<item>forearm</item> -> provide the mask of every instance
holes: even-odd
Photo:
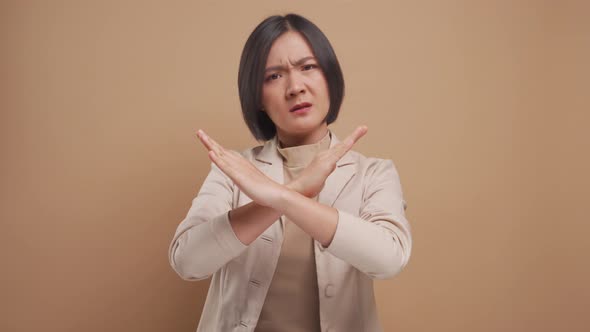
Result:
[[[411,240],[408,223],[400,209],[400,214],[385,213],[381,212],[377,218],[369,213],[364,213],[366,219],[322,204],[291,190],[285,190],[275,207],[277,211],[280,211],[303,230],[317,241],[332,254],[349,263],[373,278],[388,278],[398,273],[407,263],[411,249]]]
[[[179,226],[169,249],[169,255],[171,266],[184,280],[200,280],[208,277],[247,248],[234,234],[227,216],[227,212],[207,210],[207,206],[189,210],[189,213]],[[212,252],[216,255],[208,254]]]
[[[325,247],[329,246],[335,234],[338,222],[338,212],[335,208],[321,204],[315,200],[309,198],[290,188],[286,188],[276,206],[276,210],[283,214],[313,238],[319,242]]]
[[[248,245],[252,243],[255,240],[282,215],[282,213],[273,208],[261,205],[253,201],[247,204],[230,211],[229,217],[232,228],[237,237],[243,244]],[[285,185],[288,190],[301,191],[295,182],[291,182]]]

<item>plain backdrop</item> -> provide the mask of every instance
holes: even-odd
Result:
[[[354,148],[365,155],[392,159],[399,170],[415,243],[410,263],[398,277],[375,282],[380,319],[386,331],[588,331],[590,301],[590,252],[588,207],[589,193],[590,9],[588,1],[327,1],[1,1],[0,8],[1,197],[0,202],[0,331],[195,331],[209,283],[182,281],[168,265],[168,247],[178,223],[184,218],[211,165],[194,132],[200,127],[228,148],[239,150],[258,145],[242,120],[237,91],[237,72],[242,47],[253,28],[268,15],[294,12],[308,17],[321,28],[333,44],[345,75],[346,95],[339,118],[330,128],[341,138],[364,123],[370,131]]]

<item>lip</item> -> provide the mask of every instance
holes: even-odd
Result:
[[[300,103],[293,106],[289,111],[290,112],[304,111],[305,109],[309,109],[312,105],[313,104],[306,102],[302,102],[304,103]]]
[[[308,113],[311,110],[312,106],[306,106],[308,107],[299,108],[294,111],[290,112],[292,114],[300,115]]]

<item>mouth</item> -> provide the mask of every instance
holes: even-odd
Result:
[[[311,103],[303,102],[305,103],[300,103],[293,106],[289,111],[290,112],[295,112],[300,110],[302,111],[305,109],[307,109],[313,105]]]

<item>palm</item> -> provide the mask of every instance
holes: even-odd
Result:
[[[244,193],[254,201],[263,206],[272,206],[278,197],[282,186],[268,177],[259,170],[249,161],[236,151],[228,150],[224,148],[200,130],[198,137],[208,150],[209,157],[240,189]]]
[[[298,185],[302,194],[308,197],[315,197],[321,191],[328,176],[335,170],[337,161],[343,157],[361,137],[365,135],[368,130],[366,126],[360,126],[344,140],[335,145],[328,150],[320,152],[300,174],[295,181]]]
[[[266,176],[249,161],[236,151],[226,149],[203,132],[199,130],[198,137],[207,149],[209,158],[249,197],[258,204],[265,206],[273,207],[280,196],[282,186]],[[295,180],[293,187],[300,193],[308,197],[314,197],[321,191],[328,176],[334,171],[337,161],[349,151],[359,138],[367,132],[366,126],[360,126],[344,140],[326,151],[320,152]]]

